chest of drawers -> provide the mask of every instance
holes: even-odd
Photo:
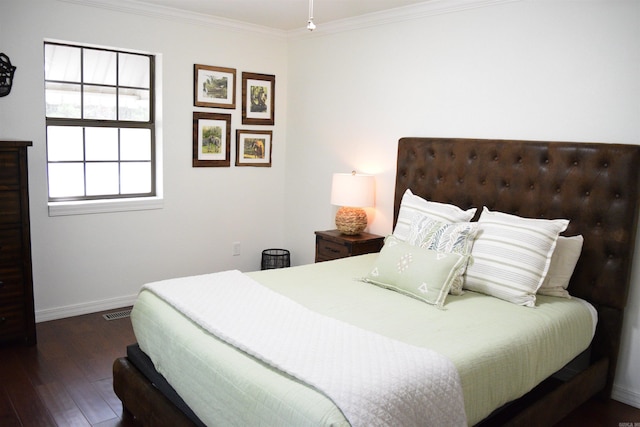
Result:
[[[27,344],[35,344],[36,339],[33,294],[29,215],[27,159],[27,148],[32,143],[25,141],[10,141],[0,140],[0,344],[12,342],[21,342]]]

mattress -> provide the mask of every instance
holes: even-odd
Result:
[[[370,270],[378,254],[370,254],[328,262],[247,274],[265,286],[317,312],[403,342],[436,350],[450,359],[456,367],[461,378],[468,422],[474,425],[505,403],[519,397],[566,364],[589,346],[595,327],[595,309],[582,300],[539,296],[535,308],[519,306],[491,297],[471,292],[458,296],[449,295],[443,310],[406,296],[358,280]],[[132,312],[132,325],[140,348],[151,358],[157,371],[163,375],[199,418],[207,425],[349,425],[340,410],[322,393],[280,373],[212,336],[150,292],[142,290]]]

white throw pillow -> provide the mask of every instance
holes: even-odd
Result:
[[[402,198],[397,220],[393,235],[401,240],[406,241],[409,235],[410,227],[412,222],[416,217],[427,216],[437,221],[445,223],[467,222],[471,220],[476,212],[476,208],[472,208],[465,211],[454,205],[428,201],[412,193],[408,188]]]
[[[567,290],[569,282],[581,253],[583,242],[583,237],[579,235],[570,237],[559,236],[556,247],[553,253],[549,270],[542,285],[539,289],[537,293],[543,295],[571,298]]]
[[[480,230],[476,238],[472,251],[473,262],[467,269],[464,288],[490,295],[521,305],[534,306],[536,295],[549,269],[550,262],[559,234],[567,228],[569,221],[564,219],[547,220],[526,218],[499,212],[491,212],[485,206],[479,220]]]

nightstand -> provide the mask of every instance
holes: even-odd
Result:
[[[329,230],[325,231],[316,231],[316,254],[315,261],[318,262],[332,260],[352,256],[378,252],[380,251],[384,243],[384,237],[377,235],[363,232],[357,235],[345,235],[337,230]]]

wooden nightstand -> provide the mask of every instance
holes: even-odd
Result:
[[[352,256],[378,252],[380,251],[384,243],[384,237],[377,235],[364,232],[353,236],[343,234],[337,230],[329,230],[325,231],[316,231],[316,254],[315,261],[318,262],[332,260]]]

